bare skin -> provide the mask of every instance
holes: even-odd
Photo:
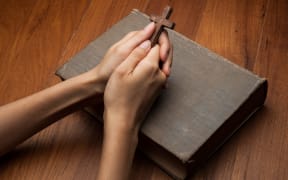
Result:
[[[92,102],[102,102],[104,93],[104,103],[105,107],[104,116],[104,139],[100,165],[98,179],[128,179],[129,173],[138,141],[138,132],[142,122],[150,107],[164,85],[170,73],[170,68],[172,61],[172,49],[166,33],[162,33],[159,40],[159,44],[151,49],[149,38],[155,29],[155,24],[152,23],[142,30],[129,33],[123,38],[109,49],[100,64],[90,71],[24,98],[0,107],[0,155],[3,155],[28,138],[68,114],[84,106],[88,105]],[[161,69],[159,67],[159,61],[163,61],[163,65]]]

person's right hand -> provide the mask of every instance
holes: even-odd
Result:
[[[117,67],[111,76],[106,87],[104,95],[104,102],[105,106],[104,121],[105,131],[111,132],[109,131],[126,130],[134,130],[137,132],[143,120],[155,99],[164,85],[169,75],[171,63],[172,63],[172,50],[167,36],[163,35],[165,40],[164,44],[168,47],[170,53],[164,63],[162,69],[159,68],[159,62],[161,61],[160,52],[161,45],[157,45],[150,49],[151,43],[148,39],[133,50],[129,56]]]
[[[144,29],[137,31],[133,31],[129,33],[119,41],[117,42],[109,48],[101,62],[94,68],[89,72],[98,79],[98,80],[97,84],[99,88],[99,78],[102,91],[104,91],[107,82],[113,72],[118,66],[121,63],[130,55],[133,50],[143,42],[151,37],[155,29],[155,23],[149,23]],[[166,33],[164,33],[160,36],[159,41],[160,46],[161,44],[160,53],[160,57],[164,62],[167,59],[169,50],[169,46]],[[168,73],[168,67],[167,67],[165,72]]]
[[[151,42],[148,40],[149,36],[135,47],[122,61],[118,67],[116,67],[107,83],[104,94],[104,103],[105,107],[104,114],[104,137],[103,146],[99,170],[98,173],[98,179],[115,179],[119,180],[124,179],[128,179],[130,169],[138,141],[138,133],[140,126],[153,102],[163,87],[169,75],[172,61],[172,49],[166,33],[162,33],[159,41],[159,45],[157,45],[151,49]],[[113,57],[113,47],[112,49],[107,57]],[[131,41],[137,40],[136,36],[130,38]],[[159,64],[162,59],[162,66],[159,68]],[[124,43],[122,48],[126,48]]]

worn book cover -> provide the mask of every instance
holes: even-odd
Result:
[[[154,104],[145,121],[142,127],[139,144],[140,149],[166,172],[176,179],[184,179],[188,174],[190,169],[194,167],[199,163],[205,161],[214,152],[255,112],[263,105],[267,92],[267,81],[244,69],[236,65],[174,31],[167,29],[174,48],[172,73],[168,81],[169,86],[163,92]],[[133,10],[130,14],[117,23],[73,57],[65,64],[57,70],[56,74],[64,80],[80,74],[92,68],[98,64],[110,46],[122,38],[128,32],[141,29],[149,23],[149,17],[137,10]],[[89,112],[96,117],[101,118],[92,108],[88,108]]]

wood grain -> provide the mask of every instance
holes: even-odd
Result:
[[[59,82],[54,75],[54,71],[69,58],[112,25],[130,12],[132,8],[137,8],[144,12],[159,14],[165,5],[169,4],[173,7],[174,11],[170,19],[176,23],[176,30],[203,45],[236,63],[268,79],[269,86],[268,95],[265,107],[258,113],[222,148],[209,161],[194,172],[191,179],[287,179],[288,149],[288,79],[287,75],[288,67],[288,0],[245,0],[241,1],[225,0],[221,1],[213,0],[163,0],[153,1],[139,0],[107,1],[85,0],[81,1],[65,0],[12,0],[8,1],[0,0],[0,105],[7,103]],[[76,112],[39,133],[19,146],[13,151],[0,159],[0,179],[94,179],[97,173],[101,148],[102,130],[101,125],[82,112]],[[138,151],[134,162],[131,179],[171,179]]]

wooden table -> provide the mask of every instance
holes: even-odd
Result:
[[[2,105],[50,86],[60,81],[54,74],[55,70],[69,58],[119,20],[130,12],[133,8],[137,8],[146,13],[160,13],[166,4],[170,4],[174,9],[171,20],[176,22],[176,30],[190,38],[236,63],[268,79],[269,85],[268,97],[264,108],[249,120],[225,146],[218,151],[213,158],[194,172],[191,179],[217,179],[221,180],[240,179],[288,179],[287,167],[288,163],[288,39],[288,0],[282,0],[176,0],[125,0],[117,1],[83,0],[79,1],[71,0],[0,0],[0,104]],[[34,136],[0,159],[0,179],[82,179],[95,179],[98,167],[101,148],[102,126],[82,111],[72,114]],[[171,179],[138,151],[133,167],[131,179]]]

